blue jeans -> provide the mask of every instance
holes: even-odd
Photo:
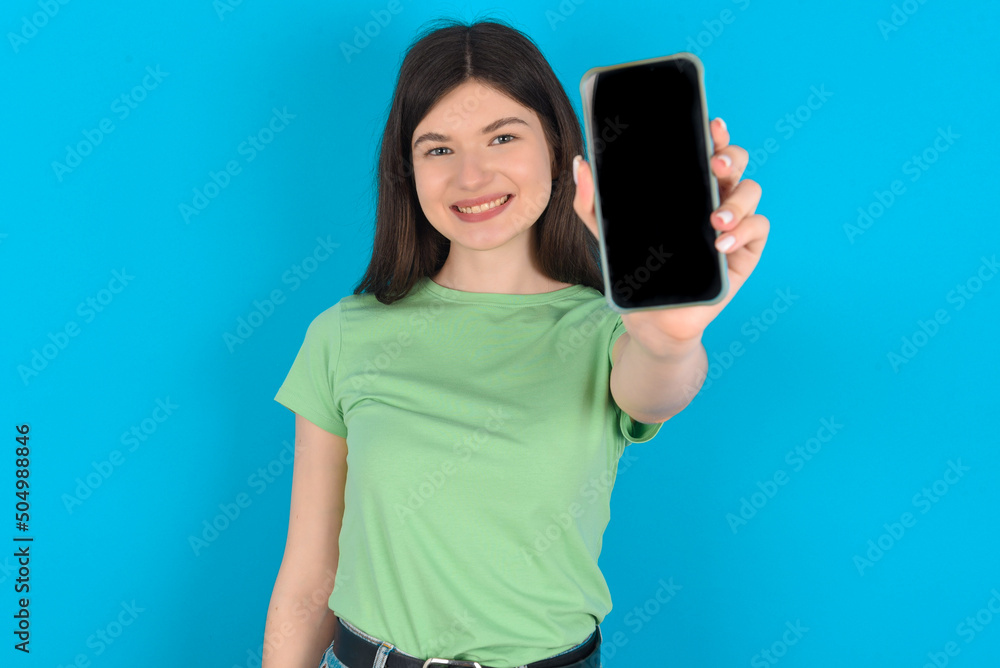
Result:
[[[389,653],[394,651],[409,657],[418,658],[400,651],[391,644],[380,640],[362,631],[345,620],[340,620],[352,631],[375,644],[381,645],[376,656],[375,665],[371,667],[365,666],[347,666],[338,660],[333,652],[334,642],[330,644],[324,653],[319,668],[372,668],[383,666]],[[552,656],[560,656],[570,652],[588,643],[597,632],[596,628],[593,634],[578,645]]]

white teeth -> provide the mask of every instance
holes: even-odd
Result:
[[[483,205],[478,205],[471,207],[458,207],[459,211],[466,213],[479,213],[486,210],[494,208],[504,203],[509,199],[509,195],[506,195],[501,198]]]

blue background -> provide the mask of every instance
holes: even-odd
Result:
[[[726,119],[734,142],[755,155],[747,174],[764,188],[759,210],[772,222],[768,243],[755,274],[704,334],[712,380],[650,443],[631,446],[616,485],[601,561],[615,604],[604,623],[604,666],[852,666],[995,665],[1000,651],[1000,564],[998,557],[997,344],[1000,281],[987,268],[1000,249],[996,220],[997,92],[999,9],[985,2],[689,2],[407,3],[349,60],[342,50],[388,3],[102,3],[9,0],[0,14],[4,213],[0,234],[4,311],[2,428],[0,590],[4,665],[70,665],[78,655],[100,667],[146,665],[255,666],[287,526],[292,467],[280,462],[294,435],[293,415],[272,400],[313,317],[352,291],[371,253],[374,154],[402,53],[422,24],[434,17],[505,18],[537,40],[580,113],[578,79],[590,67],[690,50],[703,59],[710,116]],[[31,535],[31,657],[12,649],[17,575],[13,536]],[[31,530],[14,529],[15,424],[31,424]],[[251,502],[215,539],[196,550],[189,541],[243,493]],[[227,345],[224,337],[277,289],[283,298],[242,343]],[[232,160],[240,170],[187,220],[180,209]],[[105,119],[114,127],[70,172],[53,167]],[[241,143],[268,126],[275,111],[288,114],[267,145],[253,154]],[[306,262],[321,243],[337,246],[324,261]],[[37,375],[20,373],[50,343]],[[97,631],[120,634],[109,645],[98,641]],[[872,217],[851,234],[862,209]],[[135,426],[145,440],[121,440]],[[293,281],[295,265],[313,270]]]

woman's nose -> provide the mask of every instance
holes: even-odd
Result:
[[[459,182],[466,187],[473,186],[490,180],[491,176],[491,168],[487,161],[481,156],[473,154],[466,154],[460,159],[458,168],[459,170],[457,177]]]

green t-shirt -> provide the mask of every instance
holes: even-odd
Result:
[[[500,668],[514,668],[561,652],[585,640],[611,609],[610,591],[598,565],[618,463],[628,443],[652,440],[662,425],[635,422],[614,403],[609,387],[612,345],[626,329],[600,292],[579,284],[549,293],[522,295],[465,292],[446,288],[424,277],[405,298],[386,306],[369,294],[347,296],[312,320],[292,367],[274,399],[327,431],[348,439],[348,468],[338,570],[328,606],[348,622],[414,656],[473,660]]]

